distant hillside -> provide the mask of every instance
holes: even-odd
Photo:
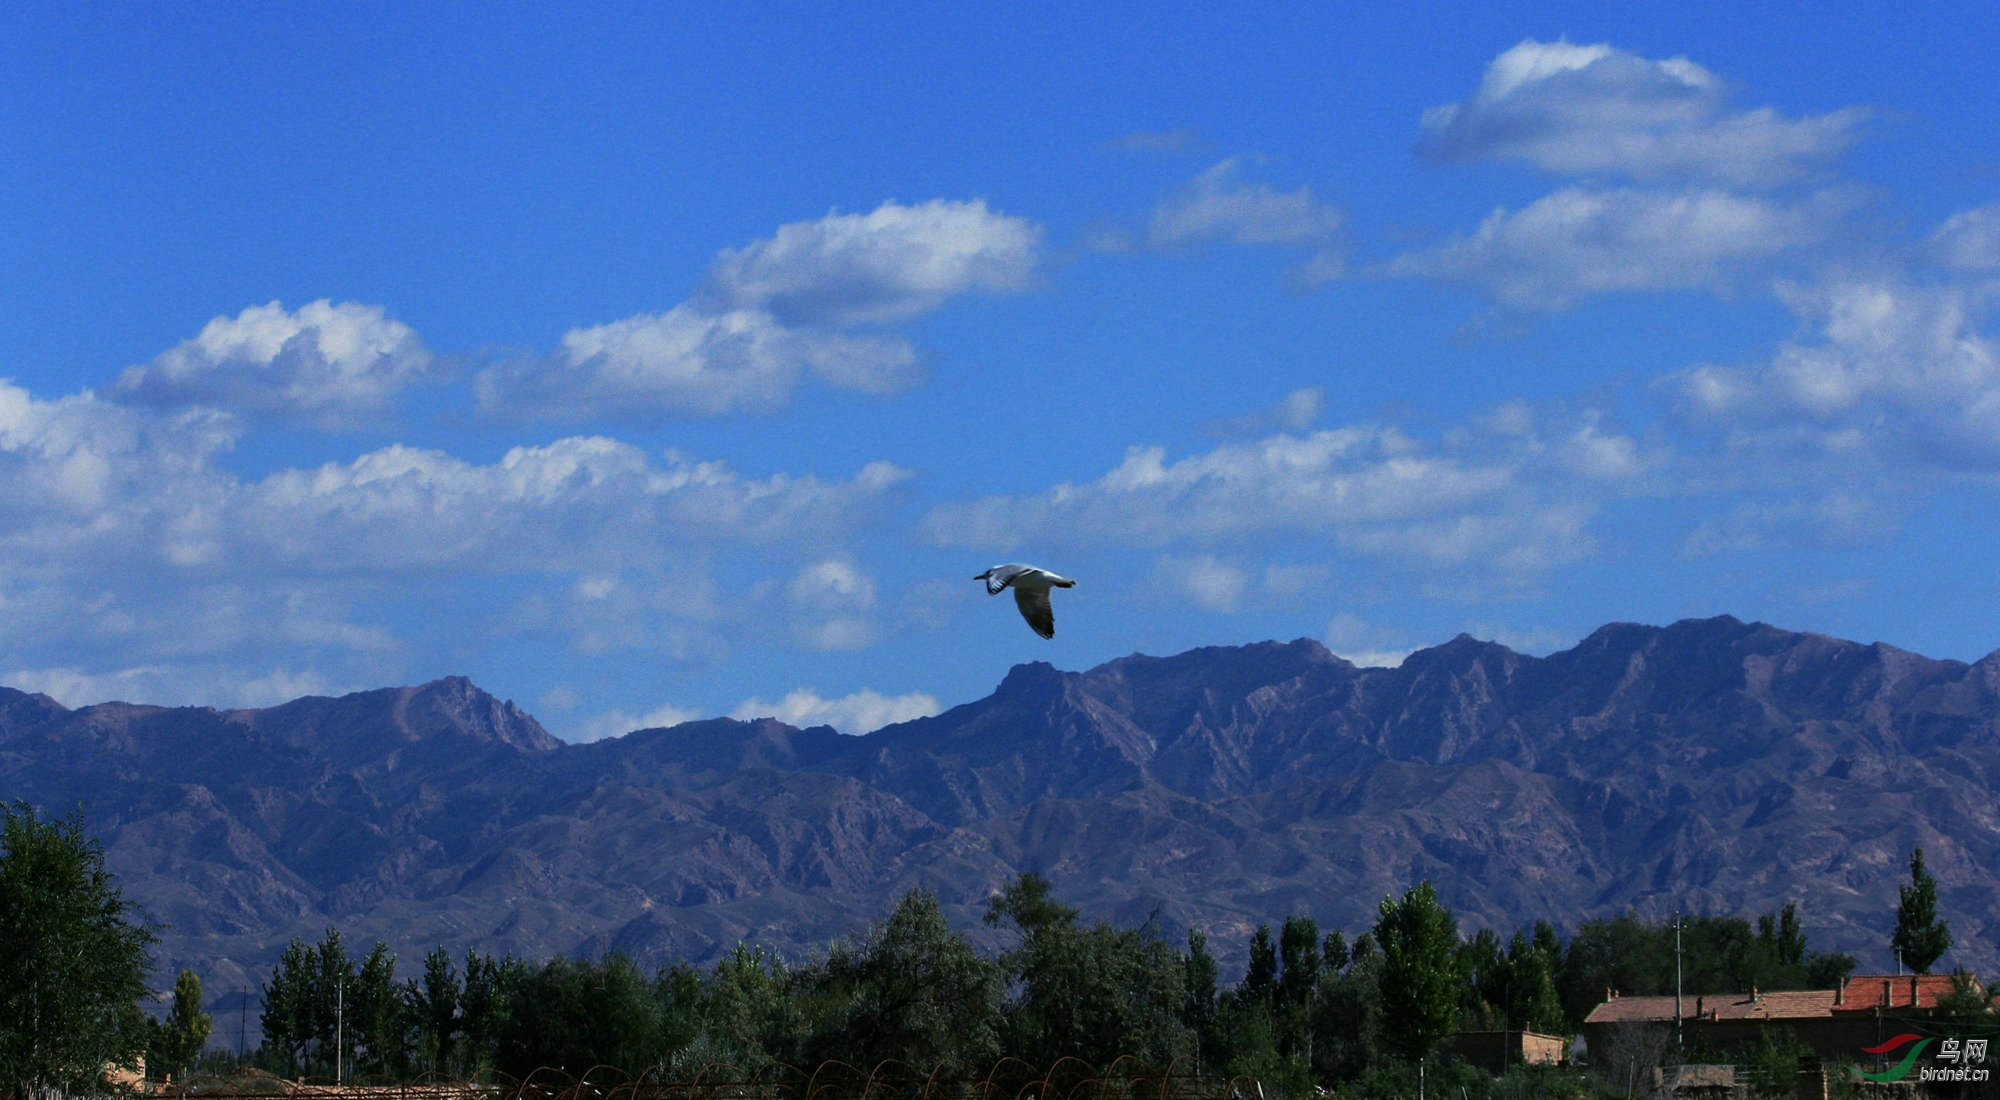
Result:
[[[1042,869],[1087,916],[1207,927],[1229,964],[1256,923],[1310,911],[1326,926],[1365,927],[1381,897],[1429,877],[1468,927],[1619,913],[1748,915],[1798,900],[1814,946],[1857,953],[1866,969],[1893,969],[1885,944],[1910,848],[1923,846],[1959,945],[1944,960],[1994,974],[2000,956],[2000,653],[1970,665],[1723,618],[1659,628],[1616,623],[1545,659],[1462,636],[1388,669],[1355,667],[1309,640],[1124,658],[1082,673],[1019,665],[987,699],[858,738],[768,721],[708,720],[572,747],[462,678],[242,711],[107,704],[70,711],[43,697],[0,688],[0,794],[59,812],[81,803],[127,890],[165,923],[163,973],[193,965],[219,990],[264,977],[283,942],[337,925],[355,941],[387,940],[409,961],[438,943],[540,955],[617,948],[649,958],[709,959],[742,938],[802,953],[882,914],[898,891],[926,883],[969,925],[996,886],[1022,869]]]

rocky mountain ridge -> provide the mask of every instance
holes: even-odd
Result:
[[[1365,927],[1381,897],[1429,877],[1468,928],[1548,917],[1565,924],[1621,911],[1753,914],[1798,900],[1815,946],[1848,950],[1880,970],[1910,847],[1923,845],[1960,944],[1947,959],[1993,974],[2000,953],[2000,654],[1970,665],[1723,618],[1652,627],[1618,623],[1543,659],[1463,636],[1386,668],[1358,668],[1308,640],[1122,658],[1081,673],[1018,665],[988,698],[858,738],[767,721],[708,720],[579,746],[559,743],[527,714],[459,679],[240,711],[105,704],[71,711],[46,698],[0,688],[0,793],[57,812],[81,804],[126,889],[166,924],[163,973],[188,964],[225,988],[261,979],[285,941],[337,925],[353,940],[385,939],[410,961],[437,943],[535,955],[620,948],[653,960],[710,958],[742,938],[801,954],[880,915],[900,890],[924,883],[968,926],[996,885],[1023,869],[1043,870],[1087,916],[1207,928],[1228,963],[1256,923],[1310,911],[1326,926]]]

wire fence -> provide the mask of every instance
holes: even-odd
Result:
[[[410,1082],[336,1084],[325,1078],[285,1079],[254,1071],[223,1076],[194,1076],[183,1082],[154,1086],[149,1095],[167,1100],[321,1100],[771,1100],[1262,1100],[1262,1089],[1249,1077],[1224,1078],[1186,1057],[1161,1070],[1128,1055],[1100,1068],[1069,1057],[1043,1071],[1017,1058],[1004,1059],[982,1073],[950,1061],[927,1071],[893,1059],[868,1068],[828,1060],[809,1071],[779,1062],[747,1070],[725,1063],[709,1063],[691,1074],[660,1065],[636,1075],[602,1065],[576,1076],[556,1068],[541,1068],[518,1080],[498,1073],[473,1082],[430,1075]]]

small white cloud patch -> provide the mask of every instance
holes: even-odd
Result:
[[[830,700],[809,689],[801,688],[788,693],[781,702],[772,703],[756,698],[746,700],[731,711],[731,716],[743,720],[772,716],[793,726],[830,725],[841,732],[856,735],[868,733],[887,725],[937,714],[940,709],[937,699],[927,694],[913,693],[888,697],[868,689]]]
[[[1265,184],[1243,181],[1240,158],[1229,158],[1210,168],[1155,207],[1147,228],[1147,238],[1156,248],[1210,242],[1246,245],[1328,245],[1338,240],[1346,218],[1339,209],[1316,201],[1309,187],[1283,193]]]

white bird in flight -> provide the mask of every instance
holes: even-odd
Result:
[[[1008,563],[994,566],[973,579],[985,581],[989,595],[996,595],[1008,587],[1013,587],[1017,605],[1026,622],[1043,638],[1053,639],[1054,623],[1050,594],[1052,587],[1071,588],[1077,583],[1073,580],[1033,566],[1017,563]]]

